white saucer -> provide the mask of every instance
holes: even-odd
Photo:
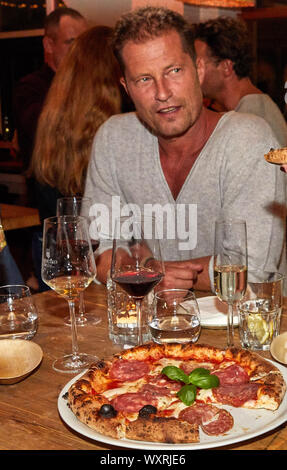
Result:
[[[227,328],[227,313],[228,307],[226,303],[222,302],[215,296],[207,296],[209,297],[197,298],[197,300],[200,312],[201,322],[201,326],[204,328]],[[238,317],[236,307],[234,309],[234,326],[238,326]]]

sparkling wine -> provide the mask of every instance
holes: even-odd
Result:
[[[94,276],[90,277],[81,275],[77,276],[76,274],[71,276],[62,276],[56,277],[50,280],[45,281],[50,287],[63,297],[67,299],[73,299],[77,298],[82,291],[87,288],[94,278]]]
[[[159,272],[156,272],[145,269],[142,269],[138,271],[133,270],[117,273],[113,278],[114,281],[132,297],[142,298],[146,296],[152,289],[156,285],[162,280],[163,274]]]
[[[232,303],[237,301],[241,299],[245,293],[246,289],[247,281],[247,267],[243,265],[223,265],[221,266],[215,266],[214,271],[214,283],[216,295],[223,301],[228,303]]]

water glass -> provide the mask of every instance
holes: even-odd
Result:
[[[157,343],[181,343],[196,342],[199,337],[201,328],[200,323],[200,314],[198,304],[195,296],[193,292],[183,289],[166,289],[155,293],[152,313],[149,322],[149,327],[153,341]]]
[[[137,310],[135,300],[125,292],[108,276],[107,283],[107,295],[108,315],[109,337],[112,342],[120,345],[124,348],[136,346],[138,342],[138,325]],[[151,292],[143,299],[142,306],[142,324],[142,332],[143,342],[147,342],[151,340],[149,329],[147,323],[149,311],[152,307],[153,297],[153,292]]]
[[[31,339],[35,334],[37,330],[38,318],[37,311],[33,301],[29,287],[24,285],[8,285],[0,287],[0,339]]]
[[[246,293],[243,299],[238,305],[239,323],[239,332],[241,347],[253,350],[269,350],[272,340],[280,333],[280,325],[282,306],[283,276],[278,273],[273,273],[261,271],[253,272],[248,272],[248,281]]]

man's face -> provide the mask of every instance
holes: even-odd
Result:
[[[200,113],[202,106],[202,96],[200,84],[204,71],[199,61],[198,68],[198,75],[193,61],[188,53],[184,52],[180,37],[176,31],[172,30],[163,35],[140,44],[130,41],[125,44],[122,51],[122,57],[125,68],[125,76],[121,81],[133,101],[139,116],[157,135],[166,138],[172,138],[185,134],[195,123]]]
[[[63,16],[60,20],[59,26],[56,33],[53,37],[46,37],[44,43],[45,51],[47,55],[47,61],[51,68],[56,71],[67,53],[74,39],[76,38],[87,29],[87,24],[85,20],[79,19],[75,19],[68,16]]]
[[[222,90],[224,86],[223,81],[223,77],[221,67],[221,62],[217,63],[215,58],[212,56],[210,48],[208,47],[206,43],[200,40],[196,39],[195,42],[195,48],[197,57],[203,60],[205,68],[205,75],[202,84],[202,90],[204,97],[216,100],[218,96],[218,93]]]

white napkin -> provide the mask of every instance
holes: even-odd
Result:
[[[222,302],[215,296],[207,296],[209,297],[197,298],[197,300],[200,312],[201,322],[201,326],[210,327],[227,327],[227,313],[228,307],[226,303]],[[234,325],[238,325],[238,318],[237,313],[235,307],[234,316]]]

